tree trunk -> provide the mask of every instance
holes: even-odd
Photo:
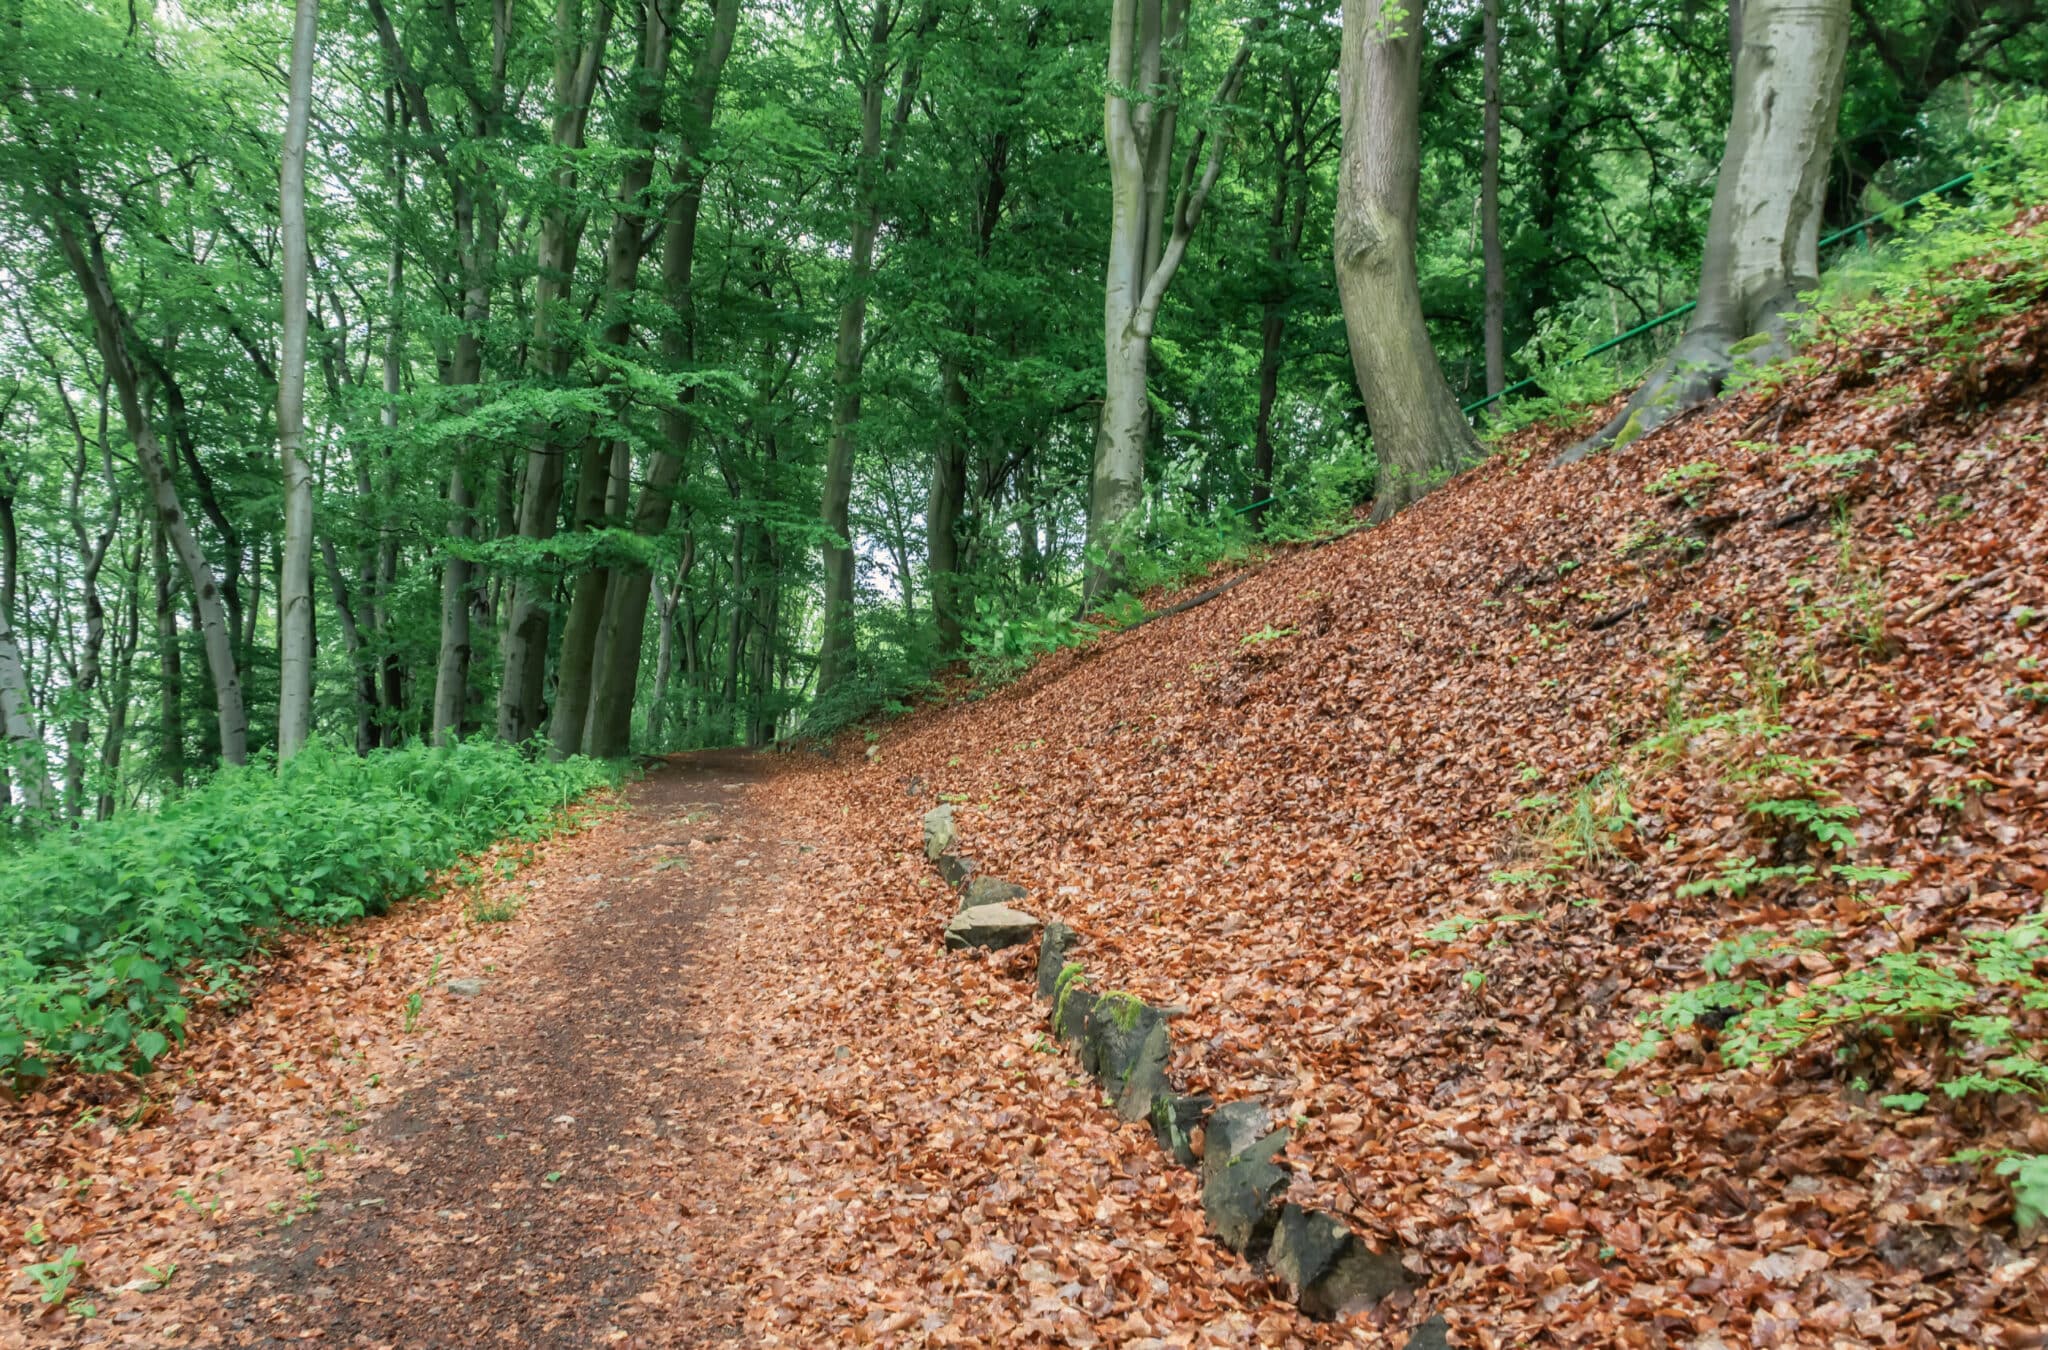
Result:
[[[101,768],[103,785],[96,801],[95,819],[111,819],[119,802],[117,796],[132,694],[134,661],[139,646],[140,576],[142,542],[139,532],[126,553],[127,584],[121,605],[121,627],[116,639],[116,674],[108,702],[108,723],[101,747]]]
[[[703,168],[695,162],[710,132],[720,81],[736,34],[739,0],[718,0],[710,29],[697,53],[691,77],[689,119],[682,136],[685,179],[665,205],[663,231],[662,286],[671,313],[660,344],[670,369],[688,368],[696,358],[693,268],[703,189]],[[620,566],[609,576],[595,657],[595,682],[584,727],[586,752],[601,757],[617,757],[628,752],[651,580],[648,568]],[[695,434],[694,385],[677,391],[675,405],[661,409],[662,439],[632,515],[632,528],[648,539],[666,532]],[[618,344],[627,341],[626,317],[622,313],[615,331]]]
[[[956,656],[963,646],[963,615],[966,608],[962,585],[959,531],[965,503],[967,476],[966,422],[969,400],[958,359],[948,356],[941,360],[942,412],[926,506],[927,561],[940,657]]]
[[[217,580],[202,552],[182,507],[159,441],[144,406],[138,370],[133,359],[127,317],[115,298],[99,235],[81,241],[62,193],[52,192],[60,201],[49,217],[61,249],[85,295],[106,375],[119,397],[126,426],[155,511],[170,544],[192,582],[216,703],[221,756],[230,765],[247,762],[247,725],[234,651],[234,634],[230,631]]]
[[[1420,7],[1408,12],[1381,0],[1346,0],[1339,78],[1343,146],[1334,232],[1336,273],[1356,376],[1371,426],[1380,469],[1372,520],[1383,521],[1481,452],[1439,368],[1423,316],[1414,254],[1420,169],[1419,86],[1424,27]]]
[[[50,806],[50,792],[44,746],[31,714],[31,704],[23,659],[8,616],[0,611],[0,732],[8,746],[16,791],[30,824],[37,823]]]
[[[277,754],[280,763],[296,754],[310,734],[313,661],[313,612],[311,577],[313,520],[312,473],[303,457],[304,395],[308,332],[308,246],[305,199],[305,171],[318,0],[296,0],[290,62],[289,89],[280,178],[280,232],[283,311],[277,404],[279,441],[284,490],[284,556],[279,579],[280,681]]]
[[[1487,395],[1496,397],[1506,385],[1504,338],[1506,291],[1505,264],[1500,225],[1501,94],[1500,89],[1501,42],[1499,20],[1499,0],[1484,0],[1483,39],[1483,134],[1481,177],[1481,225],[1483,268],[1483,341]]]
[[[658,636],[656,678],[648,721],[648,744],[650,749],[658,751],[664,747],[668,701],[678,635],[678,612],[694,560],[694,537],[686,536],[682,555],[672,583],[662,589],[658,599]]]
[[[1818,285],[1818,235],[1841,95],[1850,13],[1849,0],[1747,0],[1739,14],[1733,112],[1709,222],[1697,306],[1676,349],[1604,428],[1558,457],[1571,462],[1606,444],[1628,444],[1683,411],[1715,398],[1740,360],[1752,367],[1765,365],[1789,351],[1789,327],[1800,306],[1799,295]]]
[[[165,533],[161,520],[152,525],[153,574],[155,587],[157,649],[160,691],[160,757],[165,773],[175,788],[185,787],[182,667],[182,655],[171,573],[169,568]]]
[[[537,253],[531,355],[533,372],[550,387],[567,375],[573,352],[558,332],[568,304],[586,214],[574,205],[577,172],[573,155],[584,147],[590,105],[612,16],[611,0],[600,0],[593,31],[586,32],[582,0],[557,0],[552,143],[562,161],[553,178],[553,195],[542,216]],[[546,578],[528,573],[514,580],[505,639],[496,724],[498,737],[512,743],[524,742],[539,727],[550,620],[542,601]],[[515,517],[518,537],[539,542],[553,536],[558,521],[566,455],[560,426],[552,422],[541,431],[526,454],[524,482]],[[634,102],[643,106],[651,99],[658,108],[662,90],[659,72],[648,73],[643,61],[625,77]],[[643,155],[625,166],[620,196],[630,209],[646,186],[648,162]],[[665,68],[669,29],[650,11],[642,34],[654,33]],[[637,114],[627,125],[640,126]]]
[[[582,753],[594,668],[594,658],[608,580],[607,569],[592,565],[576,576],[561,645],[555,701],[550,724],[550,741],[557,758]],[[603,524],[613,448],[609,442],[594,435],[587,440],[580,458],[573,524],[578,531],[596,529]]]
[[[1226,137],[1199,131],[1183,164],[1176,189],[1170,181],[1176,121],[1171,100],[1153,101],[1152,91],[1177,87],[1177,66],[1167,58],[1183,48],[1187,25],[1187,0],[1113,0],[1105,106],[1105,140],[1112,187],[1111,238],[1105,280],[1105,396],[1097,428],[1089,501],[1084,599],[1097,599],[1122,585],[1134,511],[1142,500],[1145,450],[1149,434],[1148,382],[1150,346],[1161,302],[1183,259],[1194,229],[1221,170]],[[1264,25],[1255,18],[1219,89],[1215,102],[1223,110],[1234,104],[1249,60],[1251,39]],[[1144,95],[1133,104],[1132,90]]]

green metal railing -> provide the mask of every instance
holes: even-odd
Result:
[[[1871,227],[1927,199],[1939,196],[1972,180],[1976,174],[1973,170],[1914,196],[1882,212],[1830,233],[1819,240],[1818,247],[1824,249],[1853,236],[1861,236]],[[1570,366],[1594,357],[1632,339],[1688,314],[1698,306],[1693,300],[1651,319],[1560,362],[1556,366]],[[1520,380],[1465,406],[1462,411],[1468,416],[1509,395],[1538,383],[1541,378],[1540,373]]]
[[[1913,196],[1879,213],[1832,232],[1818,240],[1818,248],[1825,249],[1846,239],[1863,236],[1872,226],[1883,222],[1926,200],[1940,196],[1973,180],[1977,171],[1972,170]],[[1557,363],[1549,369],[1573,365],[1592,358],[1690,313],[1697,307],[1697,301],[1689,301]],[[1464,406],[1462,411],[1468,417],[1490,404],[1538,383],[1543,376],[1540,372],[1508,385],[1501,390]],[[1240,516],[1273,504],[1277,501],[1277,495],[1269,495],[1246,506],[1232,509],[1228,515]]]

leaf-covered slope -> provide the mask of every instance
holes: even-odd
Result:
[[[867,761],[787,779],[789,789],[849,804],[839,903],[931,942],[899,956],[941,1004],[958,962],[935,951],[948,901],[916,882],[913,824],[938,795],[958,794],[967,849],[1087,935],[1089,969],[1153,1002],[1182,1004],[1175,1068],[1221,1098],[1264,1092],[1300,1115],[1294,1194],[1418,1252],[1431,1304],[1479,1344],[2016,1344],[2048,1318],[2021,1177],[1996,1174],[1997,1151],[2048,1152],[2034,1047],[2048,1038],[2038,917],[2048,870],[2042,783],[2048,726],[2041,626],[2048,621],[2048,398],[2039,381],[2048,328],[2036,278],[2018,277],[2022,301],[1958,350],[1931,345],[1919,317],[1871,330],[1630,448],[1563,469],[1545,465],[1572,433],[1533,434],[1382,528],[1281,558],[1213,603],[1043,662],[1015,687],[908,718]],[[1263,1305],[1256,1288],[1237,1291],[1276,1338],[1329,1335]],[[1382,1309],[1390,1331],[1421,1311]]]

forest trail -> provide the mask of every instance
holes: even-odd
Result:
[[[193,1281],[187,1297],[209,1308],[150,1306],[142,1333],[197,1345],[278,1346],[308,1339],[348,1347],[718,1345],[738,1338],[749,1214],[730,1205],[745,1189],[727,1131],[745,1127],[739,1104],[750,1057],[731,1031],[740,993],[725,951],[738,910],[778,904],[800,846],[751,797],[760,762],[736,751],[675,757],[632,787],[616,828],[578,835],[550,850],[549,870],[601,884],[559,930],[532,935],[540,950],[472,997],[452,996],[434,1013],[461,1021],[446,1032],[462,1043],[356,1135],[342,1182],[318,1195],[318,1209],[285,1229],[265,1224]]]

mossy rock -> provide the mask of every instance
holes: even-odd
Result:
[[[1330,1214],[1306,1210],[1290,1203],[1281,1207],[1269,1253],[1273,1270],[1303,1313],[1318,1320],[1334,1320],[1373,1305],[1389,1294],[1409,1287],[1409,1278],[1397,1252],[1373,1252],[1348,1226]]]
[[[1079,942],[1079,935],[1069,926],[1056,920],[1047,924],[1042,934],[1037,972],[1037,994],[1041,998],[1053,1001],[1057,997],[1060,977],[1068,962],[1068,955]]]
[[[1187,1095],[1160,1094],[1154,1098],[1150,1114],[1151,1127],[1156,1139],[1182,1166],[1193,1167],[1199,1161],[1193,1150],[1192,1139],[1195,1130],[1201,1126],[1213,1106],[1213,1098],[1207,1094]]]
[[[1083,1068],[1100,1080],[1123,1120],[1143,1120],[1149,1117],[1153,1101],[1167,1090],[1166,1069],[1171,1050],[1165,1014],[1127,993],[1113,992],[1102,995],[1095,1003],[1085,1023],[1080,1055]]]

